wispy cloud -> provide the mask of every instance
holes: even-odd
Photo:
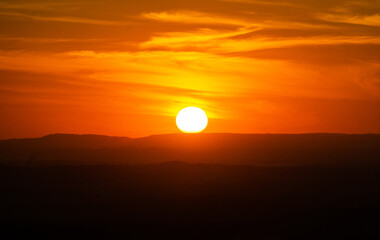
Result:
[[[372,26],[376,26],[380,27],[380,14],[368,15],[361,15],[363,16],[357,15],[353,16],[351,15],[347,15],[329,14],[325,14],[323,15],[319,15],[322,20],[334,22],[346,23],[359,25]]]
[[[38,43],[63,43],[72,42],[70,43],[79,42],[99,42],[108,40],[106,38],[100,39],[94,39],[86,38],[88,39],[68,38],[42,38],[22,37],[11,37],[3,35],[0,35],[0,41],[15,41],[25,43],[31,42]]]
[[[163,33],[159,36],[155,36],[147,42],[143,42],[140,47],[145,48],[166,47],[174,49],[179,48],[187,48],[192,46],[196,48],[203,47],[201,46],[208,47],[211,42],[217,41],[219,39],[226,39],[250,33],[260,28],[255,29],[247,28],[241,28],[234,31],[226,31],[216,30],[204,28],[199,30],[195,32],[173,32]],[[214,46],[217,47],[217,45]]]
[[[48,11],[57,11],[57,9],[63,9],[61,8],[70,9],[77,9],[80,5],[76,2],[65,2],[61,1],[63,2],[17,2],[19,3],[13,2],[0,2],[0,9],[19,10],[28,10],[35,11],[39,10]]]
[[[251,0],[219,0],[223,2],[238,3],[243,3],[257,5],[276,6],[287,7],[304,8],[306,7],[305,4],[298,4],[290,2],[282,1],[269,1]]]
[[[225,33],[213,31],[203,30],[191,33],[171,33],[161,34],[161,36],[156,36],[148,41],[141,44],[142,48],[182,49],[194,49],[201,51],[220,53],[247,51],[272,48],[276,48],[294,46],[317,45],[328,45],[351,44],[380,44],[380,38],[373,36],[319,36],[284,38],[247,37],[233,38],[255,30],[244,30]]]
[[[54,22],[58,22],[77,23],[84,24],[105,25],[124,25],[129,24],[128,22],[124,21],[117,21],[103,20],[86,18],[67,16],[55,17],[57,16],[43,16],[27,14],[14,12],[6,12],[2,11],[4,12],[0,12],[0,16],[3,16],[17,18],[27,20],[41,21]]]
[[[212,24],[221,25],[234,25],[239,26],[254,25],[242,20],[229,17],[225,17],[210,13],[196,12],[198,11],[180,10],[182,11],[168,12],[153,12],[143,13],[141,17],[148,19],[165,22],[172,22],[190,24],[201,24],[214,25]]]

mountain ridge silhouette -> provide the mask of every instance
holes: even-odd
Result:
[[[378,159],[380,155],[380,134],[349,134],[327,133],[291,134],[244,134],[222,133],[204,133],[200,134],[174,134],[156,135],[140,138],[116,137],[88,134],[81,135],[73,134],[52,134],[37,138],[0,140],[0,164],[21,165],[33,165],[108,164],[114,165],[121,164],[133,165],[138,164],[157,163],[169,161],[180,162],[203,163],[242,164],[261,166],[318,166],[341,167],[376,167],[380,165]]]

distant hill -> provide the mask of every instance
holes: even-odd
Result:
[[[15,165],[84,165],[92,164],[113,165],[125,164],[129,165],[157,163],[171,161],[202,163],[238,164],[258,166],[310,166],[333,167],[380,167],[380,134],[333,134],[327,133],[305,134],[233,134],[215,133],[213,134],[179,134],[157,135],[141,138],[114,137],[93,135],[54,134],[32,139],[13,139],[0,141],[0,164]]]

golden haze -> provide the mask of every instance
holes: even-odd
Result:
[[[56,1],[29,0],[25,1],[0,1],[0,138],[33,137],[55,132],[104,134],[136,137],[178,131],[174,121],[177,112],[188,105],[203,108],[209,117],[209,124],[205,132],[276,133],[323,132],[345,132],[349,133],[380,132],[380,2],[376,0],[351,1],[303,0],[272,1],[250,0],[159,1],[148,0],[134,1],[78,1],[68,0]]]

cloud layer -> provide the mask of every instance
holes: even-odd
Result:
[[[195,105],[204,108],[211,118],[208,132],[379,132],[380,76],[380,0],[356,1],[318,1],[306,0],[270,1],[252,0],[159,1],[148,0],[136,1],[78,1],[64,0],[53,3],[37,0],[27,1],[0,1],[0,103],[2,127],[0,138],[40,135],[53,132],[99,133],[113,135],[139,136],[176,131],[173,119],[178,110],[189,105]]]

